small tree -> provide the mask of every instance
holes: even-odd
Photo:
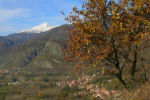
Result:
[[[73,12],[71,12],[70,16],[65,19],[71,22],[74,26],[75,27],[70,35],[66,50],[65,51],[66,55],[65,56],[67,60],[72,61],[76,61],[81,64],[89,64],[93,66],[98,66],[102,67],[105,66],[104,68],[109,70],[109,74],[111,75],[115,75],[124,86],[126,88],[128,87],[127,86],[122,76],[124,70],[127,65],[128,62],[131,62],[131,59],[128,59],[131,57],[131,53],[138,50],[138,46],[143,42],[145,38],[144,37],[148,32],[149,34],[148,28],[150,24],[148,20],[144,17],[146,16],[137,15],[133,12],[137,11],[140,11],[138,5],[138,4],[132,6],[131,1],[132,3],[136,2],[140,2],[137,0],[120,0],[119,4],[114,2],[115,1],[107,0],[89,0],[84,3],[83,2],[82,9],[80,10],[75,7],[73,8]],[[137,56],[136,55],[133,59],[135,60],[132,67],[132,70],[135,68],[137,59],[136,61]],[[142,0],[145,1],[149,1],[147,0]],[[132,71],[132,72],[130,73],[135,73]]]

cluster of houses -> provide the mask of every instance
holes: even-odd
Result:
[[[20,68],[13,67],[11,68],[0,68],[0,74],[16,74],[20,72]]]
[[[84,88],[83,86],[87,83],[93,79],[93,76],[83,76],[83,77],[76,79],[78,80],[74,80],[66,81],[56,82],[56,85],[64,87],[65,86],[73,87],[77,87]]]
[[[122,94],[118,91],[113,90],[109,91],[111,90],[107,90],[104,88],[100,88],[98,85],[94,84],[86,84],[94,79],[92,78],[95,78],[95,75],[91,76],[87,75],[85,76],[81,76],[83,77],[76,79],[78,80],[63,81],[55,83],[57,84],[57,85],[62,87],[69,86],[70,88],[75,87],[79,89],[80,91],[79,90],[78,95],[83,96],[91,95],[93,98],[97,98],[104,99],[104,98],[110,96],[108,97],[112,96],[116,96],[117,97],[121,95]]]

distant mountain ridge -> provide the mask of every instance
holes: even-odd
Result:
[[[39,37],[45,34],[46,32],[47,31],[52,29],[56,27],[57,26],[51,26],[47,23],[46,22],[44,23],[39,25],[32,28],[28,30],[19,32],[17,33],[11,34],[7,36],[0,36],[0,55],[4,54],[5,53],[6,53],[13,48],[18,46],[22,44],[27,41],[36,37]]]

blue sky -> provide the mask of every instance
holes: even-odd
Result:
[[[60,13],[63,9],[67,16],[71,11],[74,5],[75,6],[80,7],[82,3],[82,0],[0,0],[0,36],[4,36],[13,33],[23,30],[28,29],[32,27],[40,24],[46,22],[53,26],[62,24],[67,23],[64,19],[65,17]]]

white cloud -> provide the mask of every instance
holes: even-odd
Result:
[[[0,22],[3,22],[8,20],[14,17],[18,17],[23,16],[21,17],[26,16],[27,16],[27,12],[28,12],[30,11],[26,9],[22,9],[19,8],[15,9],[11,9],[13,10],[7,9],[0,9],[0,14],[1,14],[0,18]]]

